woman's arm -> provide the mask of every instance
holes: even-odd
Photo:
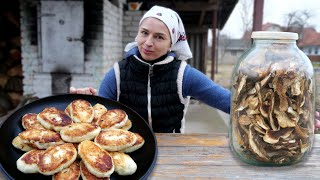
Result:
[[[103,80],[100,85],[99,92],[99,96],[110,99],[115,100],[117,99],[117,89],[115,76],[114,71],[112,68],[105,76]],[[97,90],[91,87],[78,88],[70,87],[70,93],[75,94],[83,94],[94,95],[98,95]]]
[[[187,65],[187,66],[184,73],[183,80],[183,86],[182,84],[183,92],[183,97],[190,96],[207,104],[212,107],[216,108],[223,111],[227,113],[230,113],[230,103],[231,93],[230,91],[215,83],[205,75],[197,69],[193,68],[189,65]]]
[[[99,96],[110,99],[115,100],[117,100],[117,90],[115,74],[113,67],[105,76],[103,80],[100,85],[99,92]]]

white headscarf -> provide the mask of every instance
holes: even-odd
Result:
[[[170,33],[171,39],[171,51],[175,52],[177,56],[178,59],[182,60],[186,60],[192,58],[192,53],[188,44],[184,27],[182,20],[176,12],[168,8],[163,7],[159,6],[153,6],[150,10],[146,12],[140,21],[139,25],[141,25],[142,21],[147,18],[150,17],[156,18],[162,21],[167,27]],[[125,50],[127,52],[131,49],[137,46],[137,42],[136,41],[126,45]]]

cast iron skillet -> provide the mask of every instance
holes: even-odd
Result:
[[[145,143],[141,148],[129,155],[133,158],[137,165],[137,170],[132,176],[120,176],[115,173],[112,174],[110,179],[147,179],[155,165],[158,153],[156,139],[154,133],[147,124],[145,120],[134,111],[126,106],[118,102],[97,96],[74,94],[66,94],[62,95],[52,96],[37,100],[22,107],[11,115],[3,124],[0,130],[0,168],[5,174],[8,179],[30,179],[34,180],[39,179],[51,179],[52,177],[39,174],[25,174],[19,171],[16,167],[16,161],[24,152],[17,149],[11,144],[13,139],[21,132],[24,130],[21,123],[21,117],[27,113],[39,113],[46,107],[56,107],[59,109],[64,110],[70,102],[76,99],[83,99],[89,101],[93,106],[97,103],[103,104],[109,109],[114,109],[119,108],[123,110],[128,114],[128,118],[132,121],[132,127],[130,131],[139,133],[145,139]]]

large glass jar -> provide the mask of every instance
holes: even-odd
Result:
[[[231,138],[230,142],[233,152],[243,161],[250,164],[262,166],[277,166],[294,164],[300,162],[312,148],[314,134],[315,96],[315,87],[313,66],[307,56],[297,47],[296,42],[299,36],[295,33],[283,32],[274,32],[258,31],[252,33],[251,37],[253,41],[251,48],[239,58],[239,60],[234,68],[232,79],[233,82],[231,104],[231,124],[230,128]]]

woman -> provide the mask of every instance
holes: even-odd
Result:
[[[126,53],[125,58],[121,61],[115,64],[113,68],[106,75],[100,86],[99,92],[99,96],[111,99],[116,100],[132,108],[148,121],[154,132],[175,133],[184,132],[185,123],[184,118],[190,98],[193,97],[213,107],[230,114],[230,91],[218,85],[212,81],[205,75],[196,69],[187,64],[185,60],[193,57],[189,47],[185,33],[184,26],[178,14],[172,10],[164,7],[155,6],[146,12],[140,21],[138,33],[135,42],[128,44],[125,49]],[[97,90],[90,88],[69,89],[71,93],[88,94],[97,95]]]
[[[164,7],[154,6],[144,15],[140,21],[138,33],[135,42],[128,44],[125,49],[126,52],[125,59],[115,64],[113,68],[106,75],[100,86],[99,92],[99,96],[111,99],[116,100],[132,108],[148,121],[150,125],[155,132],[164,132],[169,133],[176,132],[184,132],[184,118],[190,97],[193,97],[211,106],[219,109],[225,112],[229,113],[230,109],[230,91],[216,84],[199,71],[187,64],[185,60],[192,58],[192,54],[186,38],[184,26],[178,14],[172,10]],[[77,89],[71,88],[70,93],[97,94],[96,90],[92,88],[83,88]]]

